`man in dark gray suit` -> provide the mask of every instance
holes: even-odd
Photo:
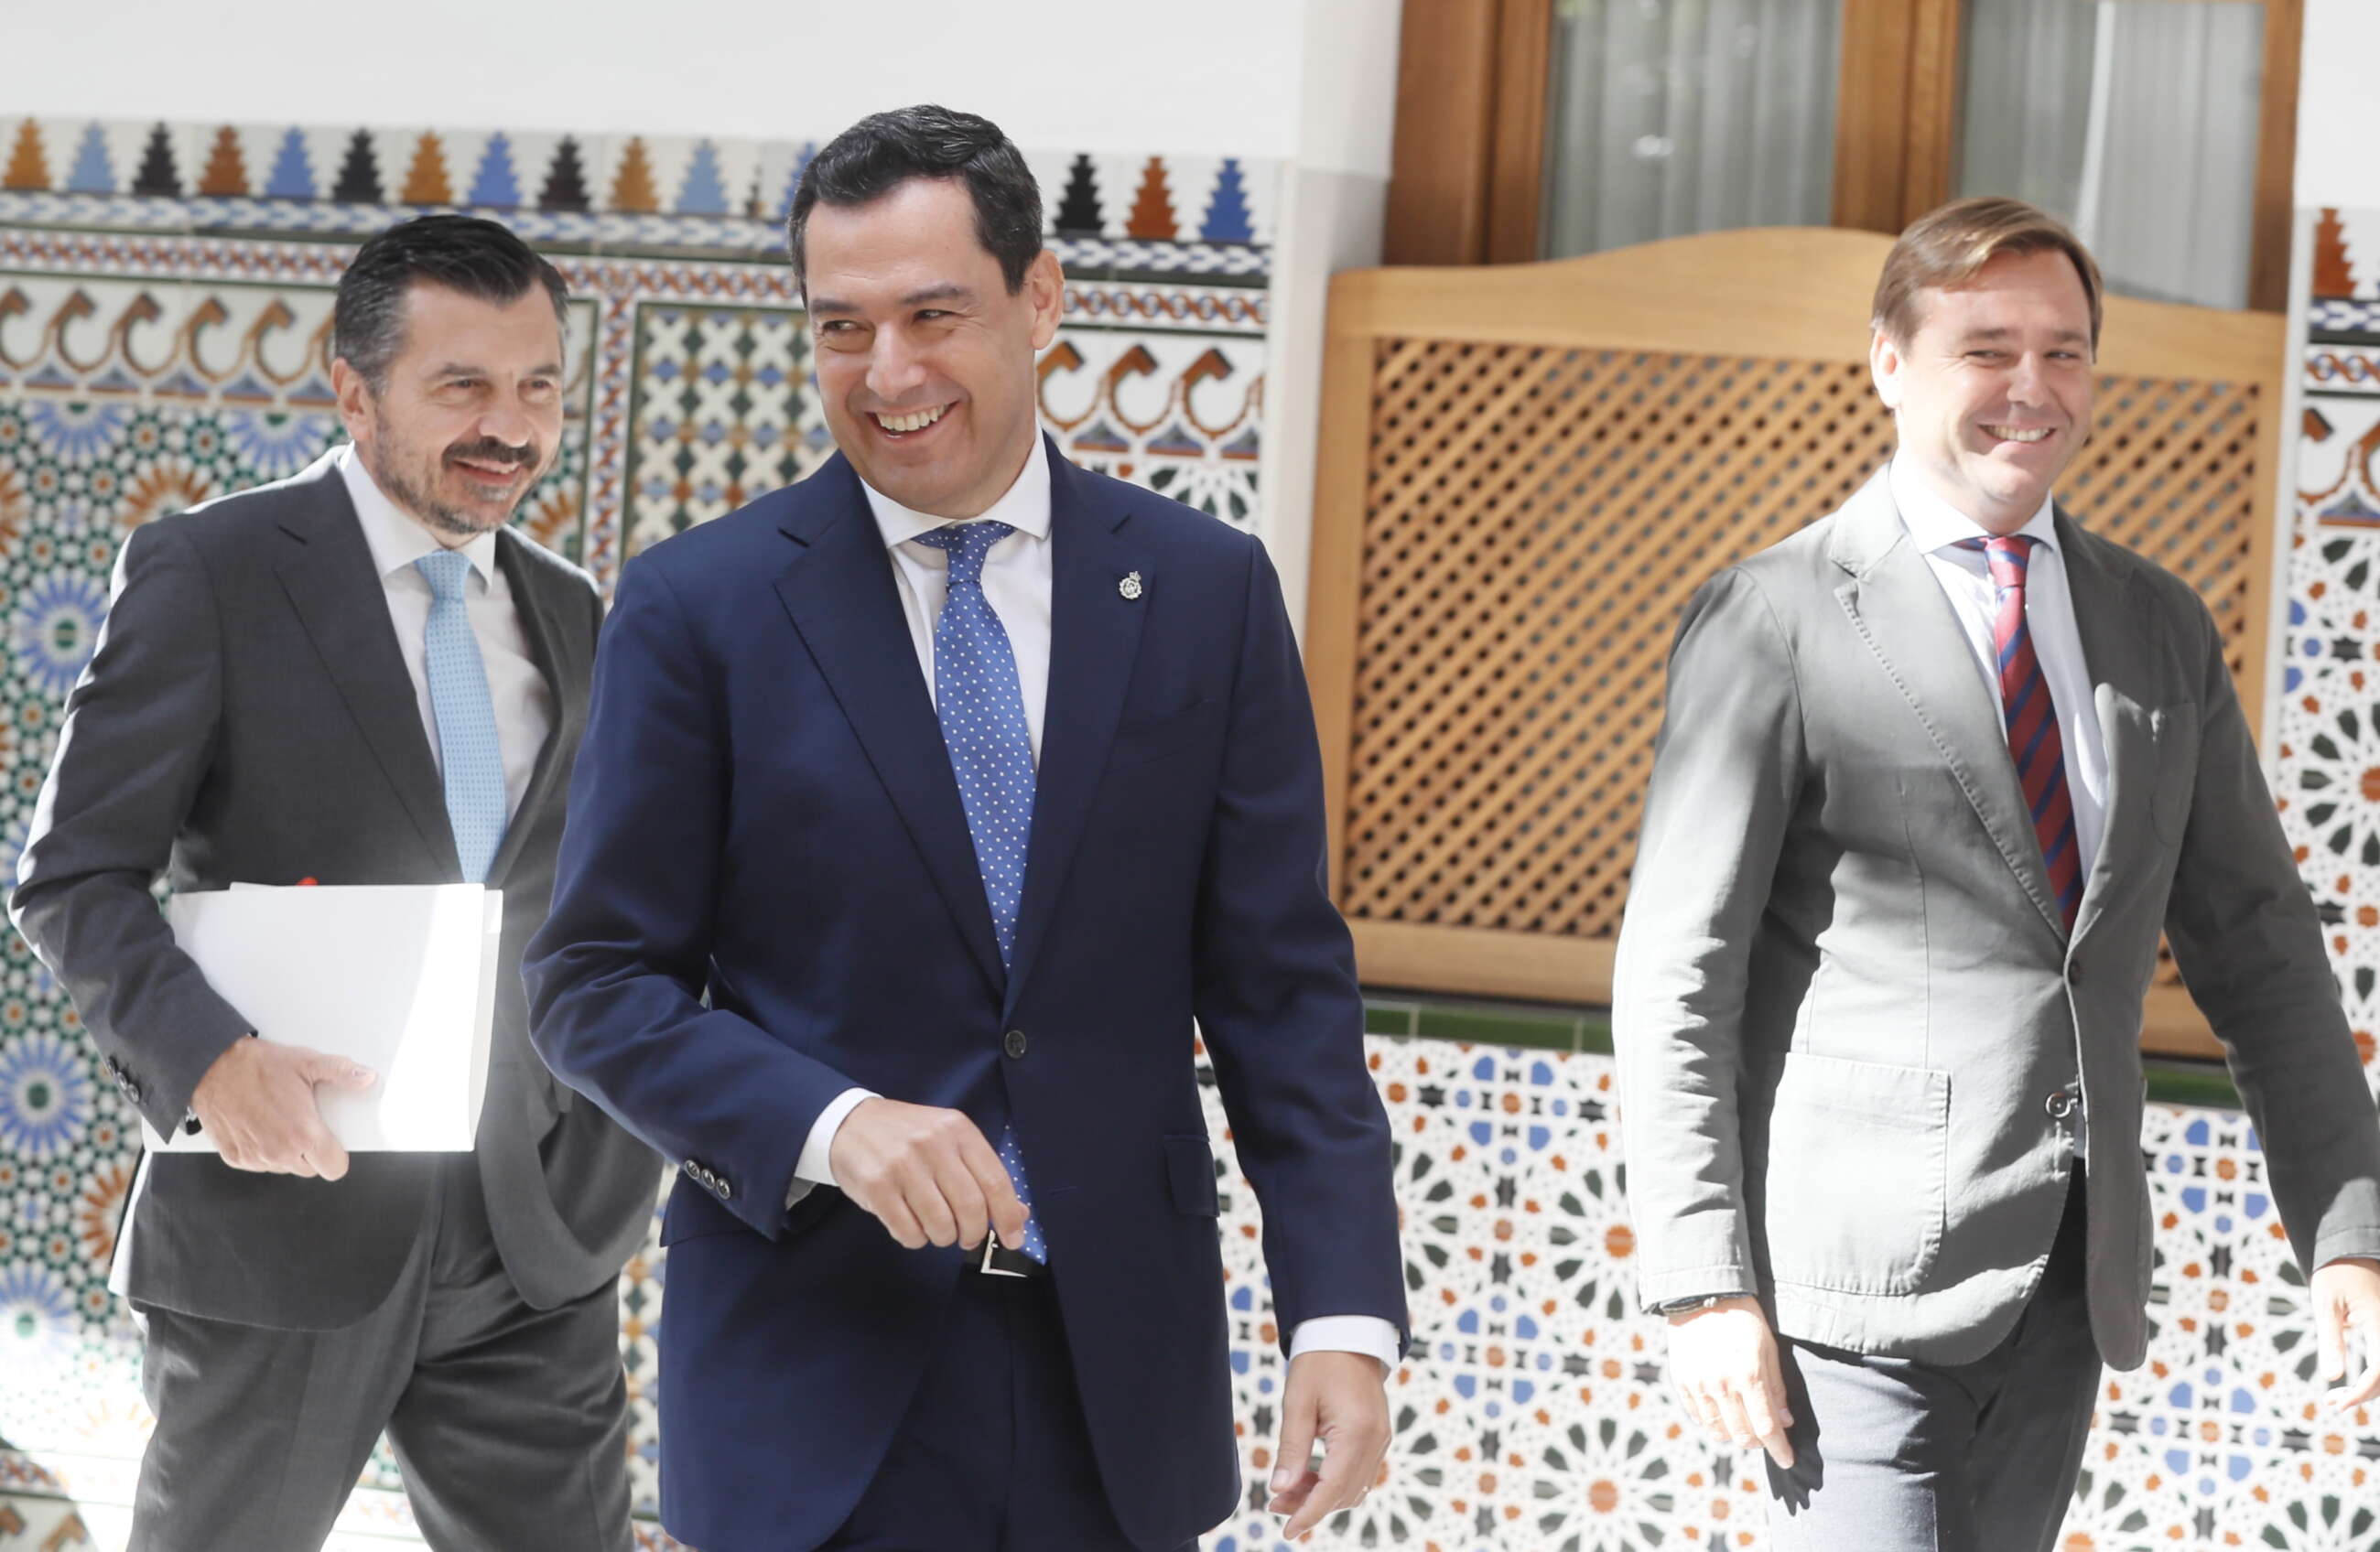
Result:
[[[546,912],[602,605],[586,575],[504,526],[555,459],[563,416],[563,278],[500,224],[436,215],[393,227],[358,250],[336,295],[334,384],[352,441],[295,478],[144,527],[124,543],[100,648],[72,696],[10,905],[17,925],[67,988],[125,1097],[161,1133],[190,1125],[212,1134],[220,1154],[151,1154],[135,1186],[115,1281],[146,1320],[143,1386],[159,1425],[141,1465],[133,1547],[275,1552],[320,1546],[383,1427],[394,1443],[425,1536],[439,1548],[626,1548],[625,1388],[617,1353],[616,1275],[643,1235],[658,1186],[658,1162],[639,1143],[553,1083],[528,1043],[518,955]],[[346,1061],[260,1038],[176,946],[150,892],[161,873],[178,892],[234,885],[484,883],[504,892],[503,958],[488,1090],[474,1153],[346,1155],[319,1118],[314,1089],[375,1081]]]
[[[2153,1233],[2141,1157],[2140,1013],[2163,929],[2258,1127],[2272,1192],[2312,1289],[2324,1369],[2343,1409],[2380,1389],[2380,1135],[2313,910],[2277,818],[2213,618],[2186,583],[2081,526],[2050,493],[2090,431],[2102,295],[2096,264],[2062,224],[2013,200],[1952,204],[1904,233],[1887,261],[1874,307],[1873,378],[1899,429],[1896,457],[1839,512],[1706,584],[1682,624],[1619,961],[1614,1018],[1643,1302],[1671,1316],[1671,1380],[1711,1437],[1771,1455],[1772,1544],[1782,1552],[2009,1552],[2050,1546],[2072,1492],[2102,1363],[2129,1369],[2143,1360]],[[2364,1372],[2349,1382],[2344,1333],[2362,1338]]]

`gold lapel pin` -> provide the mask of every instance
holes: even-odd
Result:
[[[1142,597],[1143,584],[1141,575],[1136,570],[1126,574],[1119,581],[1119,593],[1125,600],[1137,600]]]

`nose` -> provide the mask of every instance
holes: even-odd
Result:
[[[2036,405],[2047,402],[2046,378],[2042,359],[2037,354],[2028,351],[2018,357],[2007,378],[2007,394],[2013,404]]]
[[[476,429],[480,435],[513,448],[526,448],[535,441],[535,423],[528,408],[516,395],[500,394],[492,399],[480,416]]]
[[[871,344],[866,382],[868,393],[881,401],[894,402],[924,382],[928,377],[920,351],[896,328],[879,329]]]

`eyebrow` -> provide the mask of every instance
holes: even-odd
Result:
[[[922,306],[931,302],[951,300],[972,301],[977,297],[972,288],[954,282],[948,282],[928,286],[909,293],[898,298],[896,305],[904,309]],[[809,310],[813,313],[856,314],[863,310],[858,304],[830,297],[815,296],[809,299]]]
[[[1999,342],[2014,338],[2017,331],[2005,327],[1989,327],[1971,330],[1960,336],[1961,345],[1990,342]],[[2060,343],[2085,342],[2088,338],[2086,332],[2071,329],[2061,329],[2052,333],[2053,341]]]
[[[460,376],[477,377],[488,375],[483,368],[457,361],[448,361],[438,364],[429,375],[435,380]],[[530,370],[526,375],[560,376],[563,370],[559,362],[549,360]]]

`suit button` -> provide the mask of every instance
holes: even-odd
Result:
[[[731,1183],[723,1177],[714,1177],[714,1187],[717,1194],[722,1202],[732,1199],[733,1193]]]
[[[1012,1059],[1021,1059],[1026,1054],[1028,1048],[1027,1037],[1023,1031],[1012,1029],[1003,1036],[1002,1048],[1006,1055]]]
[[[2061,1090],[2047,1096],[2044,1102],[2045,1110],[2053,1120],[2065,1121],[2073,1113],[2077,1106],[2076,1097],[2069,1091]]]
[[[126,1079],[120,1084],[121,1091],[128,1101],[137,1106],[140,1103],[142,1095],[141,1087],[136,1081]]]

